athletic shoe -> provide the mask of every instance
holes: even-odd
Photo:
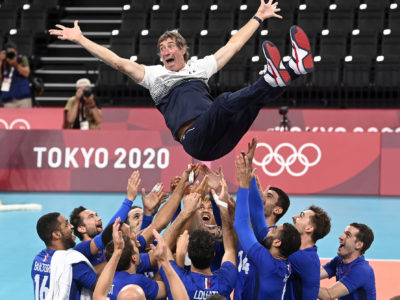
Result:
[[[292,26],[290,29],[290,35],[292,47],[292,56],[289,62],[289,67],[298,75],[302,74],[306,74],[312,72],[314,68],[314,64],[309,41],[308,37],[305,33],[300,27],[296,26]]]
[[[280,87],[286,86],[290,84],[290,76],[288,72],[285,68],[280,66],[281,58],[278,48],[270,41],[264,41],[262,46],[263,52],[267,61],[267,64],[264,70],[265,73],[264,78],[267,82],[269,84],[273,87],[281,86]]]

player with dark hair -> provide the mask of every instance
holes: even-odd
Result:
[[[376,300],[376,292],[374,271],[364,257],[364,254],[371,245],[374,239],[374,235],[372,230],[367,225],[358,223],[353,223],[346,227],[343,234],[339,236],[339,246],[337,256],[321,268],[321,279],[336,276],[336,282],[328,288],[320,288],[319,295],[319,299],[324,300],[336,299],[345,300],[361,299]]]

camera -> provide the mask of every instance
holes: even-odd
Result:
[[[83,90],[83,97],[87,98],[91,96],[93,93],[91,88],[86,88],[84,89]]]
[[[15,58],[16,54],[15,52],[11,50],[7,50],[6,53],[6,58],[7,58],[11,60]]]
[[[283,106],[279,108],[279,114],[285,116],[287,115],[288,111],[288,106]]]

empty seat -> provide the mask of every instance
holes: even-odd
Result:
[[[46,21],[47,23],[47,14],[45,10],[44,11],[42,7],[38,8],[38,7],[34,9],[24,10],[22,11],[21,20],[21,29],[25,31],[30,31],[34,33],[43,32],[46,30],[47,26]]]
[[[327,28],[330,30],[339,30],[350,33],[354,28],[355,24],[355,14],[354,10],[347,8],[343,7],[339,7],[334,10],[329,10],[328,13],[327,24]]]
[[[217,1],[218,9],[219,10],[234,13],[240,6],[242,1],[240,0],[231,0],[229,1],[225,0],[219,0]]]
[[[99,63],[98,71],[99,71],[98,77],[96,82],[96,86],[101,89],[101,86],[121,86],[125,84],[126,80],[126,78],[124,74],[119,71],[118,71],[103,63]]]
[[[122,16],[122,18],[121,29],[125,31],[129,30],[133,32],[140,33],[142,29],[146,29],[147,27],[147,13],[143,12],[139,10],[134,10],[136,9],[132,8],[129,10],[123,11]]]
[[[318,10],[322,11],[326,9],[329,5],[330,4],[330,0],[305,0],[305,3],[307,7],[307,9]]]
[[[139,40],[138,51],[138,63],[145,64],[153,64],[157,63],[157,65],[160,61],[158,55],[157,44],[159,36],[157,33],[154,33],[150,32],[150,34],[145,36],[140,36]]]
[[[374,82],[376,86],[385,87],[396,87],[400,86],[400,54],[395,56],[385,56],[384,60],[375,64]]]
[[[256,49],[257,44],[257,40],[256,36],[253,36],[253,37],[249,39],[239,52],[236,55],[235,53],[234,59],[236,59],[243,62],[246,61],[248,61],[252,57],[258,53],[258,49]]]
[[[128,31],[120,31],[119,35],[113,36],[111,37],[110,42],[110,47],[112,51],[116,53],[120,56],[125,58],[129,58],[133,55],[137,53],[135,53],[136,47],[136,40],[134,36]]]
[[[400,7],[395,8],[397,9],[390,9],[388,13],[388,28],[391,29],[400,28]]]
[[[364,56],[354,56],[352,61],[348,62],[344,62],[343,71],[343,82],[344,86],[349,87],[366,87],[370,85],[372,59],[368,57]]]
[[[299,11],[298,16],[298,24],[305,32],[310,39],[314,38],[317,34],[321,32],[323,23],[323,14],[318,10],[310,10],[306,9],[308,10],[303,10]]]
[[[388,35],[383,35],[382,40],[381,54],[384,56],[392,56],[399,55],[400,57],[400,35],[397,35],[392,34]]]
[[[208,10],[210,10],[209,9],[213,2],[213,0],[200,0],[202,1],[196,0],[188,0],[188,5],[189,9],[197,11],[199,11],[199,10],[204,12]]]
[[[360,1],[361,0],[335,0],[334,4],[335,3],[338,9],[342,9],[344,8],[348,9],[353,10],[359,7]]]
[[[345,33],[331,32],[330,34],[326,35],[321,35],[320,40],[320,49],[319,53],[321,57],[330,56],[336,56],[340,58],[344,58],[346,56],[347,52],[347,36]]]
[[[205,28],[205,15],[204,13],[200,11],[196,11],[189,9],[190,10],[185,10],[180,12],[179,20],[179,24],[178,27],[180,32],[186,36],[193,36],[199,33],[200,33],[201,30]]]
[[[238,29],[245,25],[254,15],[254,12],[249,10],[239,10],[238,14],[237,25],[238,25],[237,27]]]
[[[58,0],[34,0],[32,1],[31,2],[32,6],[38,6],[43,7],[48,9],[57,7],[59,5]]]
[[[3,0],[1,6],[3,7],[7,7],[9,8],[14,7],[12,8],[16,9],[23,8],[21,7],[25,4],[29,4],[31,2],[28,0]]]
[[[183,0],[159,0],[159,4],[162,9],[168,9],[172,11],[172,10],[176,10],[175,11],[181,8],[181,7],[184,2]]]
[[[33,37],[31,32],[30,31],[26,32],[22,31],[18,31],[18,33],[14,35],[9,36],[8,40],[13,42],[16,44],[18,49],[18,53],[19,53],[28,57],[29,59],[33,54]]]
[[[245,62],[234,59],[229,62],[220,72],[219,70],[219,76],[218,81],[219,91],[235,91],[244,87],[247,86],[247,82],[246,77],[247,79],[246,64],[242,64]]]
[[[377,38],[375,34],[369,32],[365,33],[362,32],[358,35],[351,35],[350,50],[350,54],[354,56],[362,55],[363,56],[367,56],[371,58],[372,58],[376,57],[377,53],[377,48],[378,44],[377,42]]]
[[[218,9],[219,10],[209,11],[208,30],[209,34],[216,35],[225,35],[231,31],[233,29],[234,25],[234,16],[231,12],[227,11],[223,11]]]
[[[218,49],[225,45],[225,38],[219,35],[204,35],[206,36],[201,36],[199,37],[198,52],[198,58],[202,58],[208,55],[214,54]]]
[[[5,31],[8,32],[10,29],[15,28],[16,28],[17,14],[12,8],[7,8],[1,7],[0,10],[0,28]]]
[[[166,9],[162,9],[158,10],[152,10],[150,14],[150,30],[154,32],[163,32],[167,30],[171,30],[176,28],[176,13],[174,10]]]
[[[388,6],[391,1],[389,0],[378,0],[380,1],[372,0],[364,0],[363,3],[367,5],[368,8],[371,8],[383,10]]]
[[[314,71],[312,74],[311,82],[312,86],[319,87],[330,87],[339,86],[341,82],[340,75],[341,75],[340,71],[341,69],[340,64],[341,60],[336,56],[322,56],[320,61],[315,62],[315,66]]]
[[[382,31],[384,26],[384,19],[385,13],[384,9],[378,8],[371,8],[367,7],[367,9],[361,10],[360,9],[358,13],[358,17],[357,28],[361,31],[366,31],[374,33],[378,33]],[[373,26],[370,25],[373,24]]]
[[[134,0],[130,2],[131,10],[138,11],[146,13],[148,13],[148,12],[153,5],[154,1],[155,0],[149,0],[145,1],[141,0]]]

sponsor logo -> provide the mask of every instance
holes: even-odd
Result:
[[[0,119],[0,129],[10,129],[8,130],[15,129],[31,129],[30,125],[28,121],[24,119],[17,119],[13,120],[9,125],[8,122],[3,119]],[[4,128],[1,127],[4,126]]]
[[[322,155],[321,150],[316,144],[312,143],[306,143],[301,146],[298,150],[295,146],[289,143],[280,143],[274,150],[270,145],[266,143],[258,143],[257,148],[265,148],[267,152],[265,156],[259,161],[254,158],[253,163],[257,166],[261,167],[265,174],[269,176],[277,176],[281,174],[286,170],[291,176],[298,177],[302,176],[307,173],[310,167],[317,165],[320,161]],[[315,152],[316,156],[311,160],[308,156],[303,153],[308,148]],[[274,171],[269,170],[268,167],[272,163],[273,163],[279,166],[278,170]],[[297,162],[302,166],[302,170],[293,170],[293,165]],[[285,148],[289,148],[290,154],[289,155],[285,154],[280,152]]]

